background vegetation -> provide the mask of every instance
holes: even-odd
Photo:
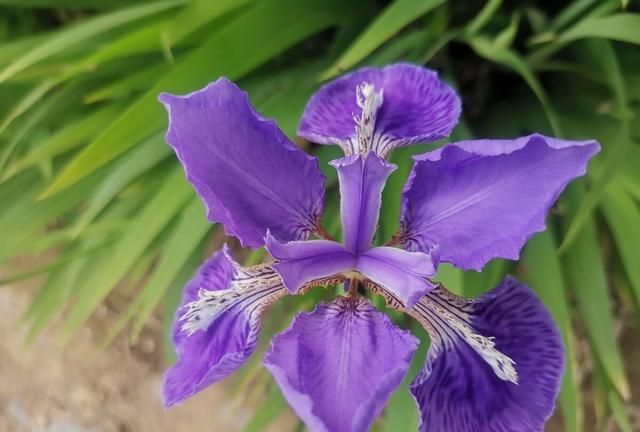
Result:
[[[320,83],[356,66],[405,60],[436,68],[463,96],[465,114],[452,139],[475,137],[512,137],[535,131],[573,139],[598,138],[604,150],[593,162],[587,176],[571,185],[549,218],[549,230],[529,241],[520,263],[495,261],[482,274],[445,268],[439,274],[451,290],[474,296],[494,286],[508,271],[529,282],[552,311],[567,344],[568,365],[560,400],[565,430],[571,432],[600,427],[612,418],[623,432],[633,430],[625,408],[638,384],[630,381],[622,359],[625,348],[617,342],[621,323],[638,329],[640,306],[640,207],[640,122],[640,16],[637,3],[615,0],[535,1],[355,0],[0,0],[0,258],[10,270],[12,257],[55,251],[46,265],[8,275],[0,285],[46,273],[46,279],[25,316],[31,339],[58,318],[62,323],[60,343],[68,341],[113,290],[127,291],[131,298],[111,336],[126,331],[134,342],[148,318],[159,310],[170,318],[183,285],[206,254],[222,242],[222,228],[206,222],[203,209],[163,139],[167,116],[155,97],[162,91],[188,93],[223,75],[240,83],[260,111],[276,120],[292,138],[305,102]],[[235,382],[234,391],[269,396],[246,430],[259,430],[287,406],[260,363],[261,354],[255,355]],[[410,167],[410,154],[425,151],[425,146],[394,152],[393,159],[400,167],[385,190],[380,242],[397,230],[400,191]],[[406,391],[397,392],[376,428],[382,431],[414,430],[418,419]],[[303,297],[286,299],[267,314],[262,345],[298,311],[328,293],[316,289]],[[325,225],[332,231],[339,230],[335,173],[327,170],[329,189]],[[299,141],[325,162],[339,154],[337,148],[315,148]],[[250,261],[260,260],[261,254],[238,251]],[[579,342],[587,340],[588,351],[579,350]],[[414,361],[414,372],[421,362],[424,352]],[[403,326],[414,325],[397,317]]]

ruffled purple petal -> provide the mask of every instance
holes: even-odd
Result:
[[[356,258],[339,243],[326,240],[295,241],[284,244],[280,243],[268,233],[266,243],[267,251],[277,262],[271,265],[280,275],[289,292],[293,294],[309,282],[332,277],[339,273],[354,268]]]
[[[532,135],[512,140],[488,140],[466,141],[448,145],[438,150],[418,156],[404,191],[401,215],[402,234],[401,241],[406,248],[413,251],[427,251],[438,246],[440,259],[463,269],[480,269],[490,260],[496,257],[518,259],[521,248],[529,237],[545,228],[545,216],[567,184],[573,179],[584,174],[589,159],[600,150],[596,141],[565,141],[538,135]]]
[[[402,308],[411,307],[422,297],[435,286],[427,278],[434,276],[436,272],[434,263],[429,255],[421,252],[410,252],[390,247],[377,247],[369,250],[358,258],[355,269],[388,293]]]
[[[393,148],[415,143],[430,142],[448,136],[457,122],[460,112],[460,101],[454,90],[439,79],[436,72],[412,64],[396,64],[381,68],[366,67],[341,77],[325,85],[313,96],[305,109],[298,131],[299,135],[313,142],[324,144],[339,144],[347,154],[356,154],[361,152],[363,138],[370,150],[384,156]]]
[[[185,96],[162,94],[159,98],[169,112],[169,128],[165,139],[174,149],[186,172],[187,177],[193,184],[207,207],[209,220],[223,224],[228,234],[238,237],[244,246],[261,247],[268,228],[281,241],[304,239],[314,230],[322,209],[324,178],[319,169],[316,159],[304,153],[286,138],[273,121],[264,119],[253,109],[246,94],[230,81],[221,78],[203,89]]]
[[[564,367],[564,353],[559,331],[547,310],[529,288],[512,278],[507,278],[500,286],[475,300],[467,300],[455,297],[441,290],[435,290],[417,304],[411,313],[425,325],[432,339],[425,366],[410,387],[419,408],[421,417],[420,431],[482,432],[486,431],[541,432],[545,422],[554,409]]]
[[[378,416],[392,391],[400,384],[406,374],[418,342],[410,333],[399,329],[383,314],[379,312],[365,299],[352,299],[341,297],[330,304],[320,304],[312,313],[300,313],[288,330],[273,339],[272,348],[265,358],[264,364],[273,375],[290,405],[312,431],[348,432],[368,430],[374,419]]]
[[[169,407],[179,403],[213,383],[229,375],[242,365],[255,349],[259,331],[259,319],[263,309],[286,292],[277,273],[265,266],[248,269],[241,268],[228,257],[227,250],[215,252],[202,266],[185,288],[181,307],[177,310],[173,326],[172,337],[179,359],[166,373],[164,383],[164,394],[165,406]]]
[[[350,156],[330,162],[337,170],[339,178],[341,201],[341,215],[343,230],[344,243],[347,249],[357,255],[371,247],[379,217],[382,191],[388,177],[397,167],[387,162],[374,153]]]

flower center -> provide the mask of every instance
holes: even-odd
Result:
[[[374,85],[364,82],[357,87],[356,92],[357,104],[362,110],[360,116],[354,115],[354,120],[356,124],[355,128],[359,149],[359,153],[366,153],[373,150],[374,132],[375,123],[377,111],[381,106],[383,102],[383,90],[376,91]]]

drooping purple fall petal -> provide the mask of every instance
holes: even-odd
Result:
[[[338,171],[341,201],[341,215],[344,243],[348,250],[357,255],[365,251],[371,247],[379,217],[382,191],[389,175],[395,170],[396,166],[387,162],[374,153],[349,156],[330,162]]]
[[[320,240],[297,241],[286,243],[280,243],[268,233],[266,241],[266,249],[277,262],[271,265],[280,275],[290,293],[295,293],[308,282],[333,276],[345,270],[352,268],[355,264],[355,258],[342,244],[332,241]]]
[[[221,78],[203,89],[185,96],[162,94],[159,98],[169,112],[169,127],[166,138],[183,164],[187,177],[193,184],[207,207],[209,220],[223,224],[228,235],[238,236],[243,246],[262,247],[267,228],[281,241],[305,239],[313,230],[322,210],[324,178],[319,169],[315,158],[304,153],[286,138],[273,121],[264,119],[253,109],[246,94],[230,81]]]
[[[312,431],[352,432],[368,430],[372,422],[380,413],[392,391],[399,385],[407,372],[414,350],[419,342],[410,333],[399,329],[383,314],[379,312],[365,299],[351,299],[340,297],[330,304],[320,304],[313,312],[299,314],[290,328],[272,341],[272,346],[263,363],[273,375],[290,405]]]
[[[425,325],[432,339],[425,366],[409,388],[419,406],[421,418],[420,432],[440,431],[473,432],[489,431],[541,432],[545,421],[553,411],[564,367],[564,354],[560,334],[553,320],[541,302],[529,288],[512,278],[507,278],[499,287],[474,300],[454,297],[440,290],[434,290],[414,307],[412,314]]]
[[[286,292],[277,273],[267,267],[254,270],[242,269],[228,257],[228,250],[215,252],[202,266],[192,280],[186,285],[181,306],[176,313],[172,333],[172,340],[179,358],[166,374],[164,382],[164,394],[165,406],[169,407],[179,403],[213,383],[229,375],[242,365],[255,349],[258,337],[261,312],[267,305]]]
[[[567,141],[536,135],[511,140],[487,140],[465,141],[445,146],[438,150],[418,156],[404,191],[401,216],[403,246],[412,251],[426,251],[438,246],[440,259],[463,269],[480,269],[490,260],[497,257],[517,259],[521,248],[529,237],[545,228],[545,216],[567,184],[573,179],[584,174],[589,159],[600,150],[596,141]]]
[[[322,144],[339,144],[347,154],[360,154],[364,139],[368,148],[383,156],[396,147],[423,142],[430,142],[448,136],[457,122],[460,112],[460,100],[454,91],[439,79],[436,72],[412,64],[396,64],[381,68],[366,67],[338,78],[322,87],[311,99],[306,107],[297,134],[311,141]]]

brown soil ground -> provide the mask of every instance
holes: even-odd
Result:
[[[4,287],[0,292],[0,432],[181,432],[204,431],[221,432],[242,430],[254,411],[240,401],[230,399],[223,384],[211,387],[180,406],[164,412],[161,397],[161,385],[163,368],[159,333],[147,330],[136,347],[130,347],[123,336],[104,349],[99,347],[103,330],[116,319],[116,315],[103,307],[84,330],[73,338],[63,350],[59,348],[51,334],[44,334],[27,350],[24,345],[24,333],[21,329],[21,316],[28,304],[32,291],[27,287]],[[270,430],[291,430],[297,423],[291,414],[285,413]]]

